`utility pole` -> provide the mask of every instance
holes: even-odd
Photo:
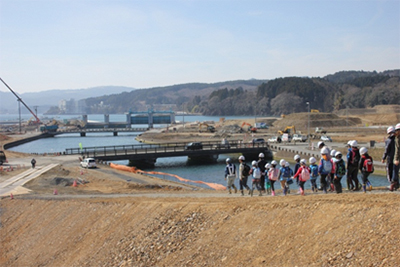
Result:
[[[309,149],[311,148],[311,144],[310,131],[310,102],[306,102],[306,103],[308,107],[308,143]]]

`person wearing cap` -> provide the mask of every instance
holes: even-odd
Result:
[[[399,179],[400,161],[400,123],[398,123],[395,127],[395,134],[396,136],[395,141],[395,145],[394,164],[394,168],[393,179],[398,182],[397,183],[395,187],[396,191],[399,187]]]
[[[261,172],[260,184],[262,192],[265,193],[265,166],[267,162],[266,162],[265,158],[264,153],[260,153],[259,155],[258,166],[260,168]]]
[[[239,173],[240,181],[239,179],[240,190],[242,197],[244,194],[244,188],[246,188],[247,189],[249,194],[250,194],[250,189],[247,184],[248,177],[250,173],[245,173],[244,171],[245,167],[251,169],[245,162],[245,158],[243,155],[239,157],[240,166],[239,164]]]
[[[310,178],[311,186],[312,186],[311,188],[313,192],[317,192],[318,190],[317,183],[317,179],[319,175],[318,174],[318,166],[316,163],[317,161],[315,157],[310,157],[309,160],[309,165],[311,177]]]
[[[342,188],[341,181],[342,177],[346,174],[346,167],[343,159],[342,158],[342,153],[339,151],[338,150],[335,154],[335,171],[333,181],[334,186],[337,194],[342,193]]]
[[[236,166],[233,164],[231,162],[230,158],[228,158],[226,159],[225,176],[225,180],[227,180],[227,187],[230,195],[232,192],[231,188],[233,188],[235,193],[237,193],[237,189],[235,185],[234,186],[234,182],[237,176],[236,170]]]
[[[354,188],[354,184],[348,171],[348,168],[349,164],[347,164],[347,169],[346,167],[347,173],[347,178],[346,176],[347,183],[347,187],[349,191],[353,190]],[[350,159],[352,151],[351,146],[351,142],[354,140],[349,140],[347,144],[347,155],[346,153],[347,163],[351,162],[350,161]]]
[[[382,157],[382,163],[386,163],[386,170],[387,178],[390,184],[389,190],[392,191],[395,189],[398,182],[393,179],[394,177],[394,163],[393,165],[395,150],[395,127],[391,126],[387,128],[387,131],[388,137],[385,141],[385,150]]]
[[[359,152],[357,140],[353,140],[350,144],[351,146],[351,151],[349,156],[348,165],[347,170],[348,168],[348,175],[353,182],[355,187],[349,190],[358,191],[361,189],[360,184],[358,178],[358,174],[360,158],[361,157]]]
[[[368,177],[374,170],[373,165],[373,161],[372,157],[368,155],[368,150],[365,146],[360,148],[360,153],[361,157],[359,165],[359,169],[362,175],[363,189],[363,190],[365,194],[368,186],[369,191],[373,190],[372,189],[372,186],[369,180],[368,181]]]

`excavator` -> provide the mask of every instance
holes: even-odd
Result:
[[[246,122],[243,122],[241,126],[242,130],[243,128],[243,126],[247,125],[248,127],[247,131],[254,133],[258,132],[257,131],[257,128],[252,126],[252,125]]]
[[[281,135],[286,134],[284,133],[291,135],[291,134],[295,134],[296,132],[295,127],[293,124],[292,126],[288,126],[282,131],[278,131],[278,134]]]
[[[311,113],[318,113],[321,112],[317,109],[311,109]]]
[[[204,131],[203,129],[205,126],[206,131],[205,129],[205,132],[209,132],[214,133],[215,131],[215,127],[211,125],[209,125],[206,123],[200,123],[199,126],[199,132],[203,132]]]

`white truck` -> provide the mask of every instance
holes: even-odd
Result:
[[[292,138],[292,141],[295,142],[306,142],[307,140],[307,136],[299,134],[294,134]]]

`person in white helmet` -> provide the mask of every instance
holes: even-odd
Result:
[[[290,167],[290,163],[286,161],[284,161],[282,165],[281,163],[280,174],[280,178],[279,178],[282,190],[283,190],[283,195],[285,195],[288,193],[289,189],[289,184],[286,182],[293,176],[293,172]]]
[[[393,179],[398,182],[397,183],[395,189],[397,190],[399,187],[399,179],[400,161],[400,123],[397,123],[395,127],[395,132],[396,136],[395,141],[395,147],[394,164],[394,168]]]
[[[278,162],[274,160],[271,163],[271,168],[268,173],[268,179],[270,180],[271,186],[271,195],[274,196],[275,196],[275,194],[274,183],[279,179],[280,175],[280,170],[278,166]]]
[[[349,156],[348,165],[347,170],[348,168],[348,175],[350,178],[354,183],[354,188],[350,188],[350,190],[357,191],[361,190],[360,184],[358,178],[359,163],[360,159],[360,155],[358,147],[358,144],[356,140],[354,140],[350,143],[351,147],[351,151]]]
[[[250,172],[251,173],[253,178],[252,181],[252,186],[250,190],[250,195],[253,196],[254,189],[256,188],[259,192],[259,196],[262,196],[262,192],[260,184],[261,172],[260,167],[259,169],[257,161],[253,160],[252,163],[252,168]]]
[[[260,168],[261,172],[260,184],[262,192],[265,193],[265,166],[267,162],[266,162],[265,158],[264,153],[260,153],[259,155],[258,166]]]
[[[232,192],[231,188],[233,188],[235,193],[237,193],[237,189],[234,183],[235,180],[237,176],[236,167],[233,163],[232,165],[230,158],[228,158],[226,159],[225,176],[225,180],[227,180],[227,187],[230,195]]]
[[[304,189],[304,185],[310,178],[310,168],[307,166],[306,161],[305,159],[301,159],[300,162],[301,166],[297,172],[295,173],[294,178],[298,177],[299,179],[299,187],[301,195],[305,195]]]
[[[318,165],[315,163],[317,162],[316,158],[312,157],[310,157],[309,162],[310,173],[311,175],[310,180],[311,184],[311,188],[313,192],[317,192],[318,190],[317,184],[317,180],[319,175],[318,174]]]
[[[321,149],[321,160],[318,168],[318,172],[320,175],[320,179],[321,191],[322,189],[324,193],[327,193],[328,184],[326,179],[328,175],[330,175],[334,169],[334,165],[332,160],[330,157],[330,150],[325,147]]]
[[[300,167],[300,155],[297,155],[297,153],[294,157],[295,162],[296,162],[294,167],[294,171],[292,172],[296,173],[297,173],[297,172]],[[296,178],[296,179],[296,183],[298,186],[299,182],[298,178]]]
[[[372,186],[368,178],[369,175],[374,172],[373,160],[371,156],[369,156],[367,147],[361,147],[360,150],[361,157],[359,165],[359,169],[362,175],[362,177],[363,185],[362,185],[364,193],[366,193],[367,187],[370,192],[372,190]]]
[[[239,176],[240,180],[239,181],[240,190],[242,197],[244,194],[244,188],[246,188],[247,189],[249,194],[250,194],[250,189],[247,184],[248,178],[248,177],[250,174],[251,167],[245,163],[245,158],[243,155],[239,157],[240,166],[239,164]]]
[[[397,188],[398,181],[395,181],[394,176],[394,163],[393,165],[395,150],[395,127],[391,126],[387,128],[387,131],[388,137],[385,141],[385,150],[382,157],[382,163],[386,163],[386,170],[387,178],[390,184],[389,191],[393,191]]]

